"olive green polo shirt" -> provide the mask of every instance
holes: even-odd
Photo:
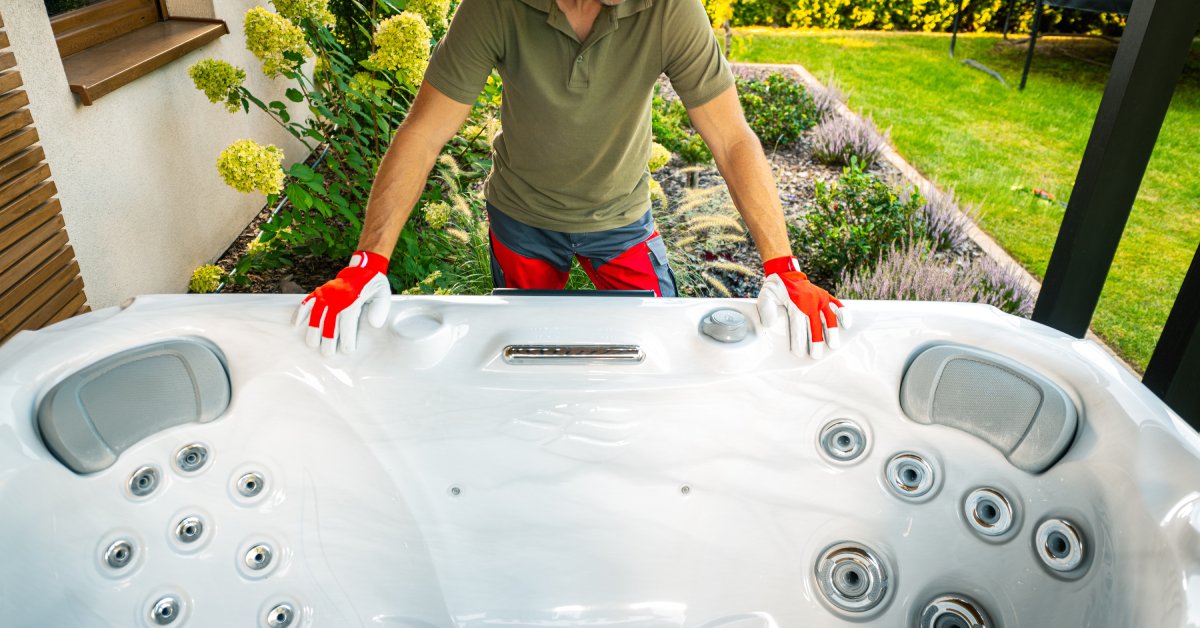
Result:
[[[502,78],[501,132],[494,141],[493,169],[486,184],[486,198],[500,210],[527,225],[566,232],[600,231],[630,224],[650,209],[648,162],[652,138],[650,109],[654,82],[665,72],[686,107],[699,107],[730,87],[734,81],[700,0],[630,0],[601,10],[586,41],[580,42],[555,0],[462,0],[448,31],[433,52],[425,77],[434,88],[465,105],[474,102],[494,67]]]

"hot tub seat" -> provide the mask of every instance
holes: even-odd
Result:
[[[64,464],[76,473],[93,473],[111,467],[124,451],[150,435],[188,422],[205,423],[220,416],[230,404],[231,386],[224,356],[214,344],[199,338],[179,338],[132,348],[103,358],[72,373],[50,390],[39,404],[37,415],[38,427],[48,449]]]
[[[900,395],[901,405],[909,418],[919,423],[945,425],[973,435],[996,448],[1017,468],[1030,473],[1042,473],[1065,454],[1075,436],[1079,419],[1074,403],[1061,388],[1042,375],[998,354],[971,347],[942,344],[923,349],[913,359],[904,374]]]

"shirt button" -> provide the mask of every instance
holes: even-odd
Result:
[[[576,62],[578,63],[582,63],[583,59],[583,56],[578,56]]]

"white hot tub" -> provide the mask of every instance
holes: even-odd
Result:
[[[1195,433],[1098,347],[981,305],[853,302],[854,328],[819,362],[790,353],[785,323],[762,326],[753,301],[566,297],[396,297],[386,327],[364,330],[357,353],[322,359],[289,324],[294,296],[149,297],[16,337],[0,348],[0,625],[7,627],[142,626],[582,626],[736,628],[849,626],[1200,627],[1200,444]],[[702,322],[721,308],[723,325]]]

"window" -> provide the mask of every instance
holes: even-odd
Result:
[[[59,14],[107,1],[108,0],[45,0],[45,4],[47,8],[48,14],[52,17]]]
[[[71,91],[76,93],[83,105],[92,105],[94,100],[146,74],[227,33],[228,29],[223,20],[171,16],[162,0],[44,0]]]
[[[61,56],[67,57],[77,52],[112,40],[160,21],[164,16],[157,0],[46,0],[47,9],[52,12],[51,24]],[[54,7],[62,7],[72,9],[57,14],[53,13]]]

